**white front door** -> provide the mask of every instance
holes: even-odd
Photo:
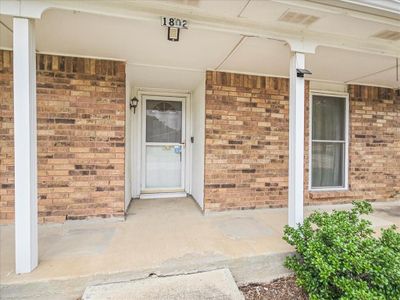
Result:
[[[173,97],[144,95],[142,99],[144,103],[142,115],[143,124],[142,143],[143,147],[142,152],[142,193],[184,192],[185,183],[184,181],[185,159],[185,98]]]

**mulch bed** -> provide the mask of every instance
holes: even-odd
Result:
[[[295,280],[294,276],[290,276],[277,279],[267,284],[250,284],[239,287],[239,288],[244,295],[246,300],[267,300],[271,299],[276,300],[307,300],[308,298],[304,291],[299,287],[295,284]]]

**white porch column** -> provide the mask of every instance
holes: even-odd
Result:
[[[24,273],[31,272],[38,264],[38,243],[37,220],[37,139],[36,116],[36,62],[34,28],[33,20],[25,18],[14,17],[13,22],[13,55],[14,101],[14,131],[15,165],[15,245],[16,273]]]
[[[288,207],[288,224],[292,227],[296,227],[296,224],[303,222],[303,207],[304,163],[304,101],[305,87],[304,78],[298,77],[296,69],[305,69],[305,53],[293,52],[290,61],[290,84],[289,107],[289,175],[288,188],[289,192]]]

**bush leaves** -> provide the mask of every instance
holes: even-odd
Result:
[[[353,207],[350,211],[314,212],[297,228],[285,226],[283,239],[296,248],[296,255],[285,258],[285,266],[295,272],[298,285],[305,289],[311,299],[387,299],[400,300],[400,233],[393,227],[381,230],[381,237],[377,238],[373,234],[372,223],[360,217],[373,211],[370,203],[363,201],[361,202],[353,202]]]

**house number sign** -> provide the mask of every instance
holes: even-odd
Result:
[[[175,28],[184,29],[188,29],[187,24],[188,23],[186,19],[177,18],[171,17],[163,17],[165,16],[161,17],[161,25],[163,26]]]

